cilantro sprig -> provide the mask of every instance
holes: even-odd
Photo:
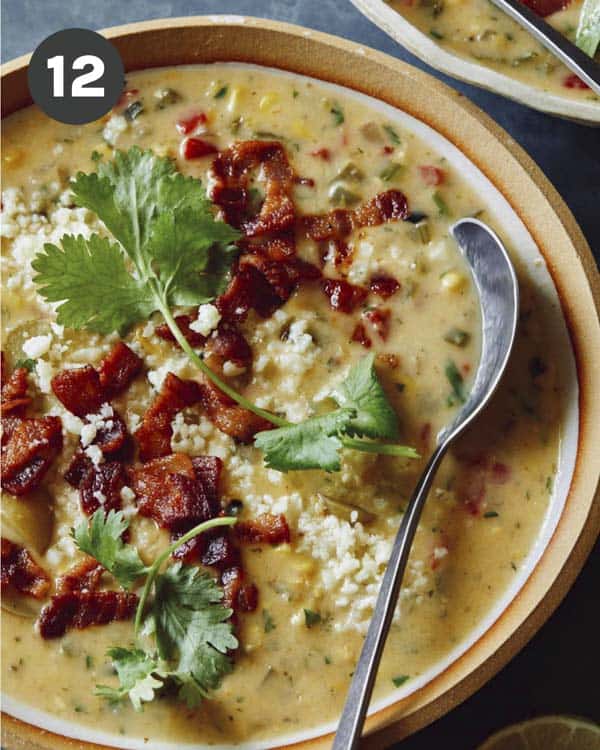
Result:
[[[116,331],[123,333],[155,312],[160,312],[178,344],[190,359],[217,387],[241,406],[269,421],[279,429],[257,434],[255,444],[264,451],[266,465],[282,470],[320,468],[330,471],[340,470],[340,448],[414,458],[419,455],[409,447],[370,441],[379,438],[398,439],[397,419],[377,378],[370,355],[359,362],[333,396],[340,408],[334,412],[310,418],[299,424],[291,424],[282,417],[256,406],[211,370],[185,338],[170,309],[178,305],[190,306],[211,301],[226,288],[240,233],[217,218],[199,180],[178,173],[172,161],[136,147],[117,153],[111,162],[97,161],[97,173],[79,173],[71,186],[75,203],[94,212],[114,239],[92,233],[90,237],[63,235],[60,246],[47,243],[32,263],[41,295],[49,302],[57,303],[57,321],[64,326],[106,334]]]
[[[179,698],[192,708],[220,685],[221,678],[232,670],[232,664],[228,653],[239,646],[230,621],[232,610],[222,605],[223,592],[210,575],[193,566],[176,563],[161,571],[164,564],[177,548],[191,539],[215,527],[233,525],[237,520],[232,517],[215,518],[196,526],[163,551],[149,567],[143,564],[135,547],[122,541],[122,533],[130,526],[121,511],[111,511],[107,514],[99,507],[88,523],[84,522],[73,531],[73,536],[80,549],[98,560],[124,588],[131,588],[134,582],[146,576],[136,612],[134,627],[137,643],[132,648],[114,647],[107,652],[119,679],[119,686],[97,685],[95,693],[115,705],[128,697],[136,710],[140,710],[143,703],[151,701],[165,688],[174,688]],[[155,643],[154,647],[144,648],[141,644],[152,637]]]

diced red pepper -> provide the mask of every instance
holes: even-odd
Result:
[[[563,86],[570,89],[579,89],[583,90],[591,88],[575,74],[568,74],[563,81]]]
[[[323,281],[322,286],[323,290],[328,298],[332,309],[341,312],[349,314],[360,304],[364,301],[367,295],[367,291],[365,288],[353,285],[343,280],[327,278]]]
[[[541,17],[546,17],[565,8],[570,4],[570,0],[522,0],[523,3]]]
[[[360,344],[366,348],[371,348],[372,342],[368,335],[367,335],[365,327],[362,323],[358,323],[355,328],[351,336],[351,340]]]
[[[419,165],[419,172],[424,183],[428,186],[440,186],[445,180],[445,172],[441,169],[432,165]]]
[[[201,112],[202,113],[195,113],[185,118],[181,119],[176,122],[176,128],[179,133],[183,135],[187,135],[193,132],[199,125],[203,125],[207,123],[207,118],[205,114]]]
[[[204,157],[209,155],[218,153],[218,149],[212,144],[202,139],[194,137],[188,137],[182,142],[181,151],[182,155],[186,160],[190,160]]]

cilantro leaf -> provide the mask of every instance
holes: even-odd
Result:
[[[62,249],[48,242],[32,263],[32,267],[37,273],[35,280],[40,286],[40,293],[48,302],[61,302],[57,309],[58,324],[77,329],[82,328],[105,334],[115,331],[123,332],[134,323],[150,315],[155,308],[152,296],[142,283],[133,277],[126,268],[124,256],[118,246],[107,239],[93,234],[88,240],[82,236],[64,235],[61,241]]]
[[[73,538],[80,549],[93,557],[111,573],[124,588],[130,589],[135,581],[141,576],[147,573],[148,569],[143,563],[135,547],[123,542],[122,535],[129,525],[122,512],[113,510],[107,514],[99,507],[88,522],[83,520],[72,532]]]
[[[233,243],[239,236],[239,232],[224,222],[217,221],[200,181],[177,172],[173,162],[133,146],[128,152],[118,152],[112,161],[97,163],[97,173],[79,174],[71,186],[76,204],[95,212],[120,245],[94,234],[90,238],[63,236],[60,247],[48,243],[32,264],[37,273],[35,279],[45,300],[62,303],[58,309],[58,322],[73,328],[86,328],[100,333],[123,332],[133,324],[146,318],[155,310],[163,312],[168,323],[168,308],[174,305],[189,305],[207,302],[223,291],[236,250]],[[133,263],[133,269],[128,268],[127,258]]]
[[[328,472],[340,470],[340,459],[339,452],[342,447],[342,442],[339,435],[348,429],[356,415],[354,409],[339,409],[327,414],[310,418],[300,423],[258,433],[255,438],[255,446],[263,451],[265,463],[268,467],[284,472],[289,470],[308,469],[323,469]]]
[[[163,675],[158,669],[157,661],[141,650],[133,648],[129,649],[118,647],[113,647],[106,653],[110,658],[119,678],[120,685],[116,688],[104,685],[96,685],[95,694],[108,700],[111,705],[119,703],[128,695],[136,711],[141,711],[143,702],[149,702],[154,699],[156,691],[162,688],[164,684]]]
[[[394,439],[398,438],[398,423],[397,416],[388,399],[377,377],[374,365],[375,355],[370,354],[360,359],[351,369],[347,377],[337,388],[332,395],[340,407],[355,409],[356,417],[352,420],[350,434],[357,434],[374,438],[378,437]]]
[[[170,675],[180,687],[179,696],[190,705],[195,705],[212,690],[219,686],[222,676],[231,671],[232,665],[227,652],[236,648],[238,644],[229,621],[232,611],[221,604],[223,593],[214,580],[207,574],[199,572],[198,568],[177,563],[156,578],[152,617],[154,621],[156,641],[159,655],[163,660],[176,661],[176,665]]]

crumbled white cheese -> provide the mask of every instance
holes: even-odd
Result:
[[[125,117],[121,115],[113,115],[108,121],[102,132],[103,139],[111,146],[115,146],[119,138],[119,136],[129,128],[129,123]]]
[[[227,360],[223,365],[223,374],[228,377],[234,377],[243,374],[246,370],[245,366],[240,366],[235,363],[231,361]]]
[[[22,350],[29,358],[39,358],[49,351],[52,339],[52,337],[49,333],[48,335],[41,335],[32,337],[25,341],[22,346]]]
[[[100,465],[104,461],[104,457],[102,452],[100,448],[96,445],[90,445],[84,449],[85,453],[95,466]]]
[[[217,327],[221,319],[221,315],[216,307],[211,304],[203,304],[198,307],[197,319],[190,323],[190,329],[195,332],[200,334],[206,337]]]

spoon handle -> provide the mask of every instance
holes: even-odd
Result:
[[[547,23],[519,0],[492,0],[493,3],[516,21],[590,87],[591,90],[600,95],[600,65],[559,32]]]
[[[447,441],[443,440],[433,453],[414,491],[401,523],[382,582],[370,624],[354,674],[331,750],[355,750],[358,746],[364,721],[368,707],[385,642],[392,620],[410,551],[422,511],[437,469],[447,447]]]

